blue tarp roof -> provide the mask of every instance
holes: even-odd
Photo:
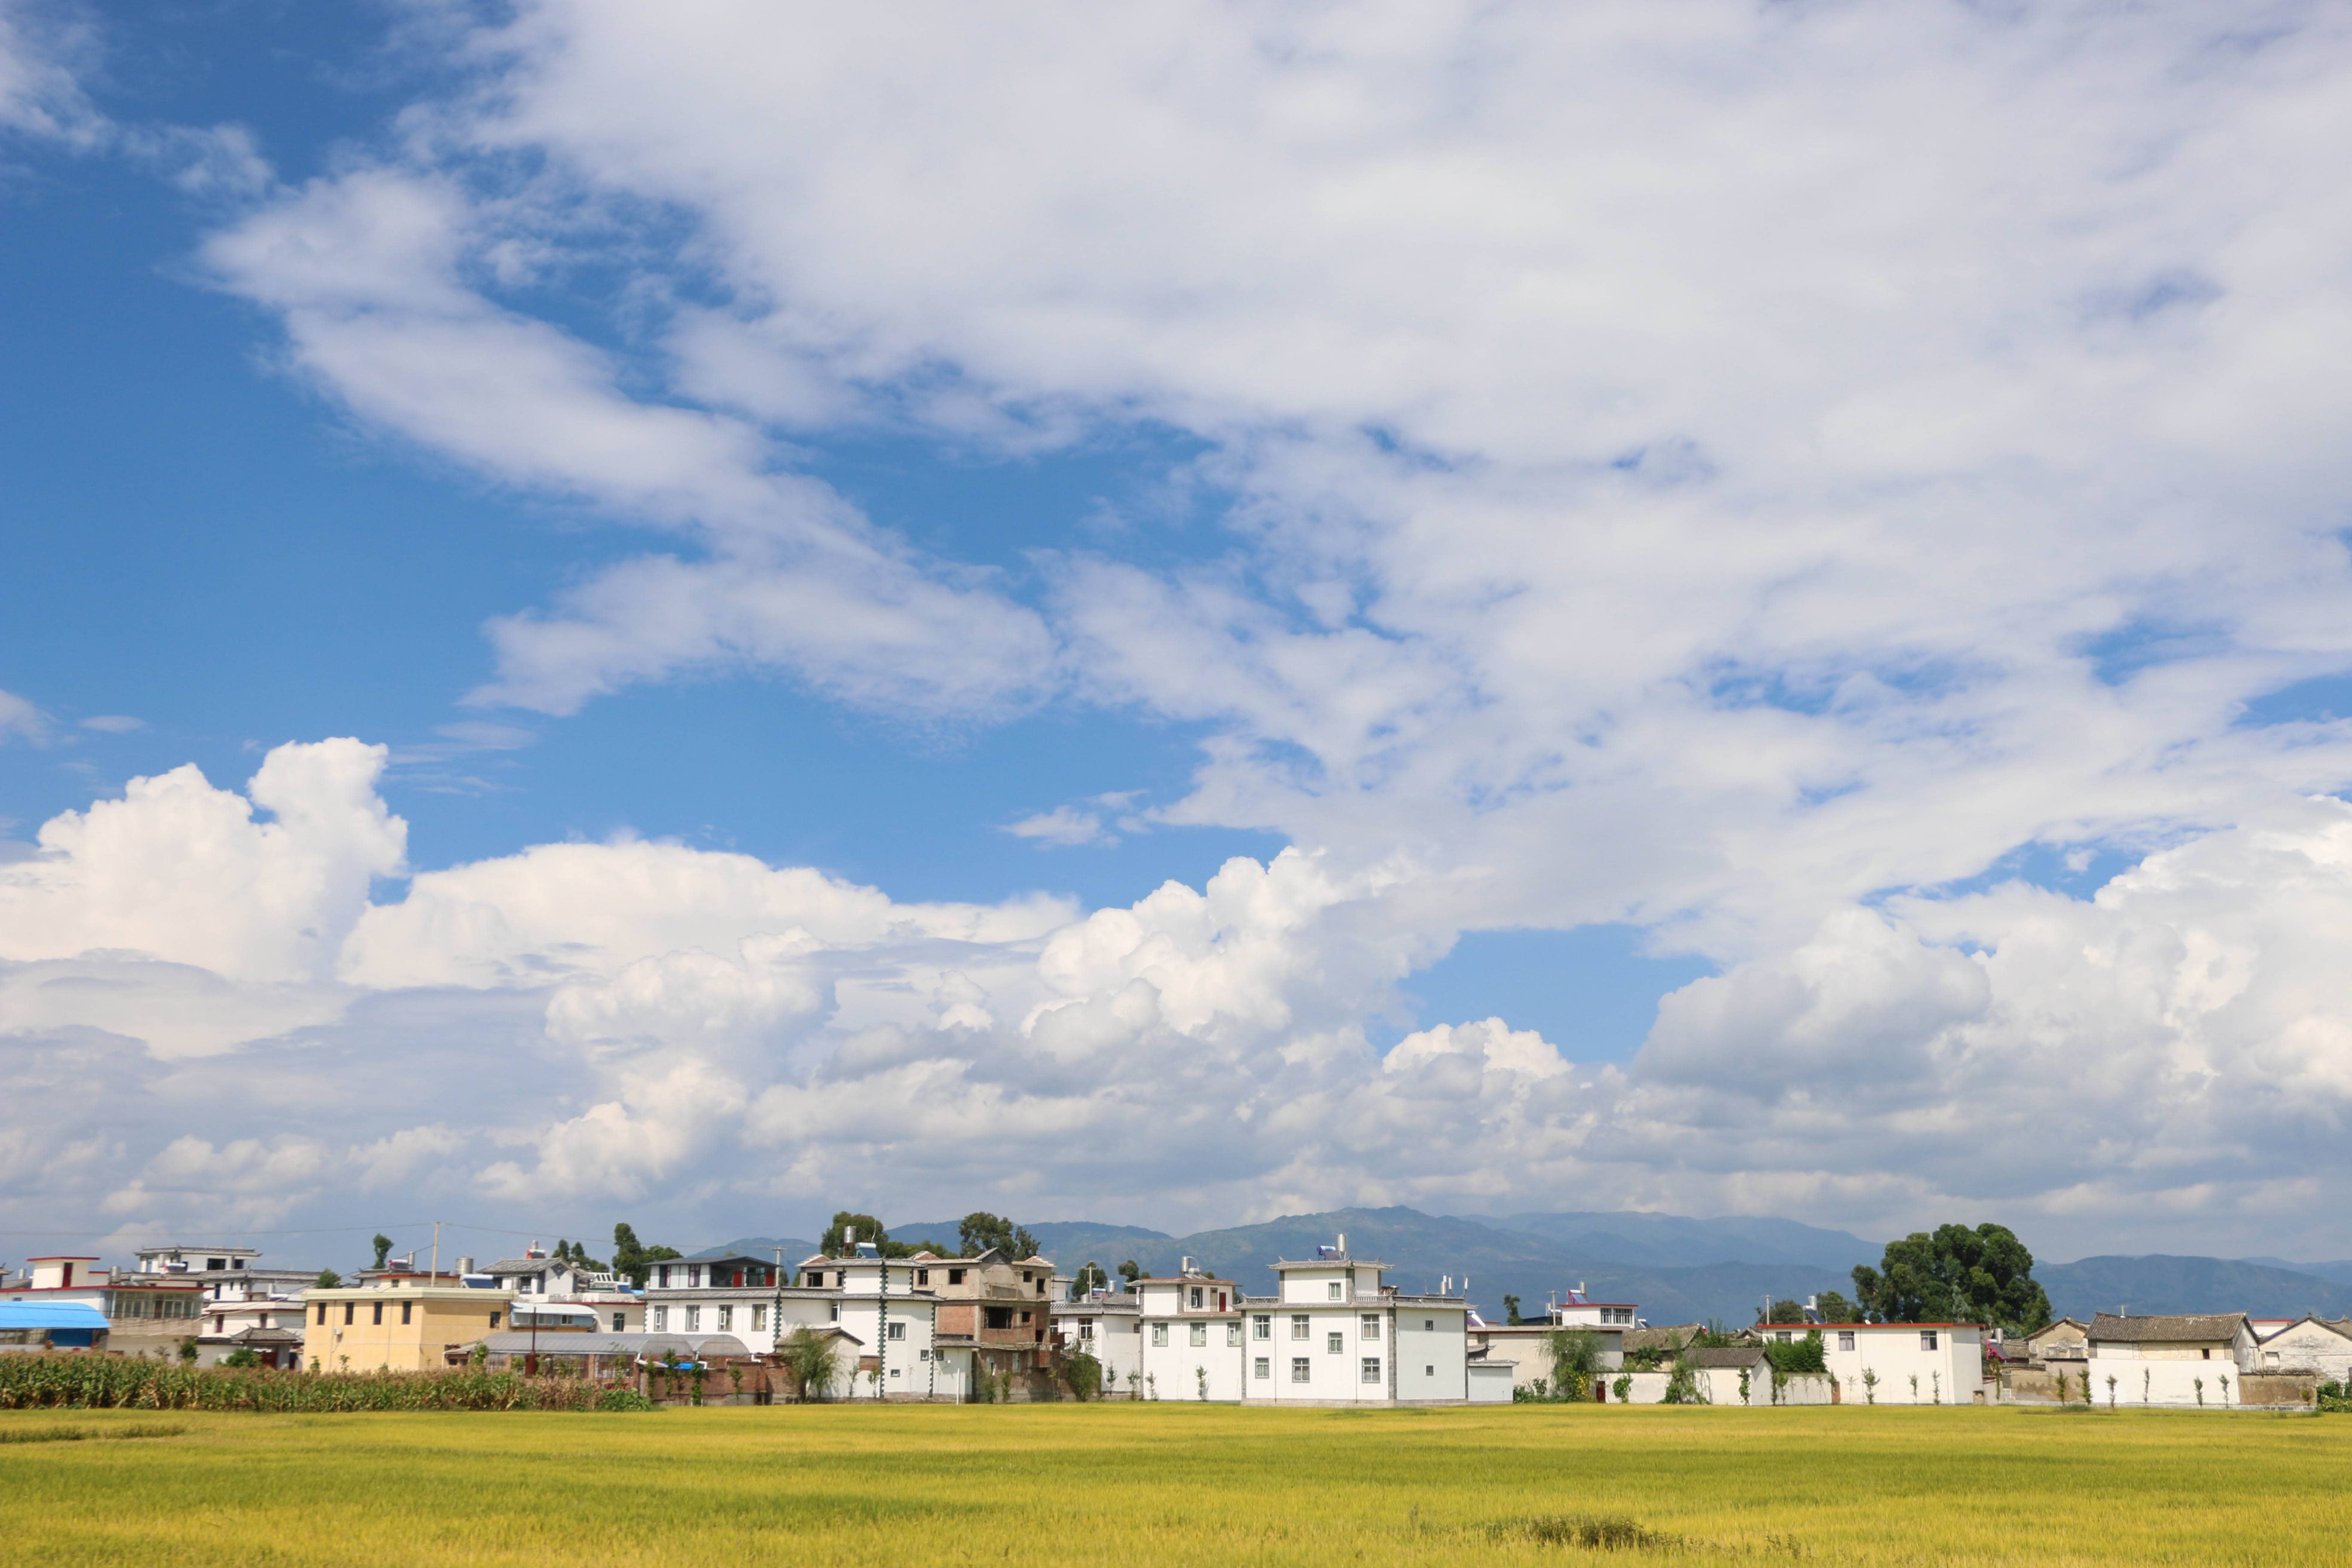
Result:
[[[107,1330],[108,1319],[96,1308],[82,1302],[24,1300],[0,1300],[0,1330],[49,1331],[54,1330]]]

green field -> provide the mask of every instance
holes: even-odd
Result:
[[[1759,1410],[1528,1406],[1389,1412],[1242,1410],[1170,1404],[1141,1405],[781,1407],[606,1415],[255,1415],[55,1411],[0,1414],[0,1563],[82,1564],[173,1561],[276,1563],[700,1565],[763,1561],[924,1565],[1093,1559],[1152,1564],[1530,1563],[1670,1555],[1687,1561],[2129,1563],[2340,1563],[2352,1553],[2352,1418],[1979,1409]],[[1578,1544],[1597,1521],[1630,1521],[1650,1542],[1623,1552]]]

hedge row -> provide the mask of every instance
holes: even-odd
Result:
[[[575,1378],[539,1377],[471,1370],[428,1373],[314,1373],[256,1369],[202,1368],[148,1360],[96,1355],[0,1355],[0,1408],[115,1408],[284,1412],[593,1410],[647,1410],[653,1405],[634,1391]]]

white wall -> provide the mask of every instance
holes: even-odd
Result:
[[[2194,1408],[2200,1405],[2196,1382],[2202,1379],[2202,1405],[2207,1408],[2234,1408],[2240,1405],[2240,1369],[2231,1360],[2196,1361],[2118,1354],[2113,1347],[2095,1347],[2087,1363],[2093,1403],[2101,1406],[2114,1405]],[[2112,1392],[2106,1384],[2110,1374],[2117,1380]]]
[[[2315,1371],[2323,1381],[2342,1381],[2352,1376],[2352,1340],[2334,1331],[2305,1321],[2273,1333],[2272,1338],[2257,1346],[2252,1355],[2252,1371],[2266,1372]]]
[[[1508,1404],[1512,1399],[1514,1384],[1508,1363],[1487,1363],[1467,1368],[1466,1374],[1469,1402],[1473,1404],[1492,1403]]]
[[[1139,1363],[1146,1377],[1147,1397],[1161,1400],[1237,1402],[1244,1397],[1244,1358],[1247,1352],[1243,1319],[1237,1315],[1222,1316],[1143,1317]],[[1202,1343],[1193,1343],[1196,1330]],[[1164,1335],[1167,1344],[1156,1343]]]
[[[1843,1386],[1844,1402],[1857,1404],[1874,1403],[1864,1378],[1866,1372],[1875,1371],[1878,1380],[1874,1390],[1874,1404],[1969,1404],[1983,1386],[1980,1331],[1971,1327],[1936,1328],[1937,1348],[1931,1351],[1922,1346],[1919,1326],[1885,1324],[1835,1326],[1823,1330],[1825,1364]],[[1842,1332],[1854,1335],[1854,1350],[1840,1349]],[[1916,1395],[1910,1383],[1915,1375],[1917,1381]]]

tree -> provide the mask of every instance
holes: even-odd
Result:
[[[2045,1290],[2032,1279],[2032,1256],[2008,1227],[1988,1222],[1974,1228],[1952,1223],[1887,1244],[1878,1270],[1860,1265],[1852,1271],[1861,1308],[1874,1318],[1887,1322],[1961,1321],[1994,1324],[2011,1332],[2029,1332],[2048,1325],[2053,1312]]]
[[[1108,1289],[1109,1277],[1097,1262],[1087,1260],[1077,1271],[1071,1289],[1071,1300],[1083,1300],[1096,1289]]]
[[[848,1257],[859,1242],[874,1242],[880,1249],[889,1243],[887,1232],[876,1216],[849,1211],[837,1211],[820,1239],[819,1251],[824,1257]]]
[[[373,1237],[373,1246],[374,1250],[373,1268],[380,1271],[385,1268],[393,1244],[393,1239],[380,1233]]]
[[[641,1289],[646,1285],[652,1264],[661,1261],[677,1258],[683,1256],[677,1249],[664,1246],[648,1247],[642,1244],[630,1224],[621,1223],[614,1226],[612,1269],[617,1275],[626,1279]]]
[[[1546,1350],[1553,1370],[1550,1382],[1557,1397],[1567,1400],[1581,1400],[1589,1397],[1591,1377],[1601,1369],[1599,1336],[1589,1329],[1557,1329],[1546,1337]]]
[[[1802,1340],[1783,1343],[1776,1342],[1766,1342],[1763,1348],[1775,1371],[1783,1374],[1805,1373],[1819,1373],[1827,1372],[1823,1339],[1819,1330],[1807,1332]]]
[[[1007,1260],[1016,1260],[1036,1255],[1040,1247],[1032,1234],[1005,1218],[982,1210],[968,1214],[960,1224],[959,1245],[962,1257],[976,1257],[992,1248]]]
[[[341,1286],[341,1279],[337,1272],[330,1268],[321,1268],[315,1282],[315,1287],[320,1289],[336,1289]]]
[[[1802,1306],[1795,1300],[1783,1299],[1774,1300],[1766,1321],[1774,1324],[1799,1324],[1807,1321]]]
[[[831,1338],[804,1324],[795,1328],[776,1348],[782,1365],[793,1380],[800,1401],[822,1401],[829,1395],[837,1375]]]
[[[1117,1271],[1124,1283],[1131,1290],[1142,1275],[1141,1266],[1135,1260],[1130,1258],[1118,1265]]]
[[[1502,1299],[1507,1315],[1507,1323],[1511,1326],[1518,1326],[1523,1324],[1520,1298],[1515,1295],[1507,1294]]]
[[[1858,1312],[1853,1302],[1839,1292],[1833,1290],[1822,1293],[1817,1297],[1817,1309],[1822,1322],[1833,1324],[1853,1322],[1858,1320]]]

